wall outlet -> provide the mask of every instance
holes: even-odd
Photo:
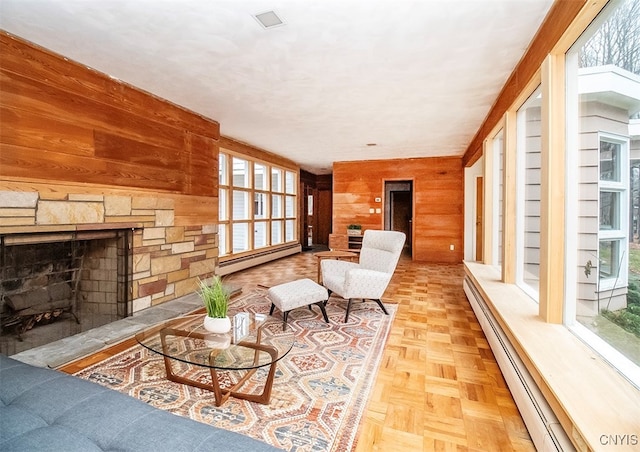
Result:
[[[455,249],[454,244],[450,244],[450,248],[449,246],[450,251],[453,251]]]

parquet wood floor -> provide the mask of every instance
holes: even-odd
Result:
[[[399,304],[397,312],[365,414],[359,426],[357,452],[382,451],[386,452],[419,451],[536,451],[482,331],[462,289],[463,269],[461,264],[421,264],[402,258],[383,300]],[[303,253],[224,277],[229,283],[242,285],[245,292],[259,284],[269,286],[305,277],[316,279],[317,260],[312,253]],[[75,372],[128,346],[124,344],[98,356],[74,363],[62,369],[68,372]]]

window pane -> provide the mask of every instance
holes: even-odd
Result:
[[[275,192],[282,192],[283,190],[283,174],[282,170],[276,168],[272,168],[271,190]]]
[[[224,221],[228,220],[228,210],[227,206],[228,196],[228,190],[220,188],[219,193],[219,220]]]
[[[228,185],[228,155],[220,153],[219,156],[219,185]]]
[[[295,175],[293,172],[287,171],[285,176],[286,178],[286,193],[289,194],[294,194],[296,193],[295,184]]]
[[[599,257],[600,269],[599,273],[600,279],[615,278],[618,273],[620,258],[620,241],[616,240],[601,240],[599,247]]]
[[[283,205],[282,207],[283,200],[283,196],[279,195],[272,195],[272,218],[283,218]]]
[[[575,302],[567,306],[567,323],[576,329],[591,344],[608,344],[610,348],[597,345],[601,353],[621,371],[640,364],[640,338],[634,335],[626,320],[636,309],[640,310],[640,248],[633,230],[639,230],[637,223],[640,204],[640,155],[633,126],[638,116],[637,108],[623,100],[631,93],[625,89],[627,79],[637,80],[640,73],[640,53],[636,50],[640,39],[640,3],[636,0],[624,0],[610,3],[567,54],[568,107],[571,114],[567,119],[569,150],[576,149],[569,159],[576,162],[575,171],[579,178],[568,190],[578,193],[574,221],[578,230],[567,232],[576,236],[577,269],[567,269],[567,273],[575,271]],[[638,102],[640,97],[635,93],[633,102]],[[614,350],[627,357],[622,358]]]
[[[600,191],[600,230],[611,230],[619,228],[620,212],[619,199],[621,195],[617,192]]]
[[[247,223],[234,223],[232,228],[233,234],[233,252],[236,253],[250,250],[249,249],[249,236],[248,231],[249,231]]]
[[[255,193],[254,198],[254,219],[263,219],[267,218],[268,211],[267,198],[268,200],[266,193]]]
[[[268,178],[267,167],[261,164],[255,163],[254,166],[254,188],[257,190],[268,190]]]
[[[233,156],[233,185],[236,187],[241,187],[250,188],[250,166],[248,161]]]
[[[267,222],[255,222],[254,225],[254,248],[259,248],[268,246],[267,239]]]
[[[286,220],[286,240],[287,242],[296,240],[295,239],[295,221],[293,220]]]
[[[600,180],[605,181],[620,181],[620,144],[604,141],[600,141]]]
[[[504,170],[503,166],[504,146],[504,131],[500,130],[493,140],[494,169],[498,169],[496,177],[494,181],[494,199],[498,200],[498,205],[494,209],[494,233],[493,240],[494,248],[493,252],[494,258],[494,265],[501,266],[502,262],[503,221],[504,204],[503,203],[503,174]]]
[[[537,300],[539,291],[540,236],[541,163],[541,90],[537,89],[518,111],[517,116],[517,153],[520,184],[519,183],[518,240],[519,244],[517,250],[519,283]]]
[[[285,211],[285,215],[288,219],[295,216],[295,199],[297,198],[290,196],[286,196],[285,202],[286,202]]]
[[[224,224],[218,224],[218,236],[219,254],[220,256],[228,254],[227,243],[227,231],[228,225]]]
[[[233,190],[233,220],[244,220],[249,219],[250,206],[249,205],[249,193],[244,191]]]
[[[271,235],[272,239],[271,241],[273,246],[274,245],[283,243],[283,230],[284,222],[282,221],[272,221],[271,226],[272,231]]]

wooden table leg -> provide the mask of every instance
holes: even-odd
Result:
[[[258,364],[260,351],[264,351],[270,354],[272,360],[262,393],[258,394],[251,394],[238,391],[256,371],[258,367],[248,370],[236,384],[229,388],[223,390],[220,386],[216,370],[212,365],[209,367],[212,380],[210,384],[194,380],[178,375],[173,371],[171,359],[166,353],[167,352],[165,336],[172,334],[181,335],[179,331],[161,331],[161,339],[164,353],[164,361],[167,379],[177,383],[185,384],[203,389],[212,391],[214,394],[216,406],[220,406],[227,401],[230,396],[241,399],[263,404],[269,404],[277,365],[278,353],[277,348],[254,343],[242,342],[238,344],[255,350],[254,359],[254,366]],[[215,355],[210,355],[210,364],[215,359]]]

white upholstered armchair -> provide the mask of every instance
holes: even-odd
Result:
[[[345,318],[345,324],[348,320],[352,299],[370,299],[376,301],[385,314],[388,314],[381,298],[389,283],[394,272],[405,242],[405,234],[397,231],[366,230],[362,242],[362,246],[358,263],[345,261],[325,259],[321,261],[322,280],[325,287],[329,290],[329,294],[335,293],[348,301]]]

